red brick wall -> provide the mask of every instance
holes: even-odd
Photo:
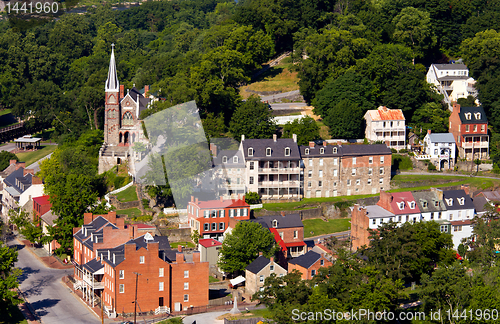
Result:
[[[277,228],[278,233],[283,233],[283,241],[286,243],[298,242],[303,241],[304,235],[303,231],[303,227],[295,227],[293,228]],[[298,231],[298,235],[297,238],[294,238],[294,231]]]
[[[369,235],[368,231],[369,225],[369,219],[366,214],[366,209],[361,207],[356,204],[353,208],[351,215],[351,231],[352,247],[354,251],[360,247],[364,245],[369,245],[369,238],[368,240]]]
[[[39,220],[40,216],[41,216],[50,210],[51,206],[51,204],[50,203],[41,205],[35,201],[33,201],[33,209],[35,217],[34,217],[33,221],[36,222]]]
[[[319,259],[308,269],[305,268],[299,265],[289,263],[288,266],[288,271],[289,273],[293,271],[295,269],[302,273],[301,278],[303,280],[307,280],[312,279],[312,270],[315,270],[316,274],[318,273],[319,269],[323,267],[327,267],[332,265],[333,264],[329,261],[322,255],[320,259]],[[321,260],[325,261],[323,266],[321,266]]]
[[[173,311],[176,302],[180,303],[182,308],[193,306],[203,306],[208,305],[209,297],[209,262],[177,262],[171,264],[171,310]],[[184,271],[189,271],[189,277],[184,279]],[[189,289],[185,290],[183,285],[186,281],[189,285]],[[184,303],[184,294],[189,295],[189,300]]]
[[[449,119],[449,132],[452,133],[457,145],[461,147],[461,142],[460,138],[461,132],[461,121],[459,115],[460,109],[460,105],[454,103],[453,107],[453,111],[450,116]]]
[[[487,134],[487,124],[485,123],[483,124],[462,124],[461,127],[461,134],[465,136],[468,135],[474,135],[483,134]],[[481,125],[485,125],[485,129],[483,133],[481,130]],[[466,131],[466,126],[469,126],[469,132]],[[474,130],[474,126],[477,126],[477,130],[475,133]]]
[[[387,210],[393,212],[391,204],[392,200],[392,194],[388,192],[384,191],[381,191],[380,194],[380,198],[376,205],[378,205]]]
[[[210,211],[215,209],[200,209],[198,218],[196,218],[196,211],[197,207],[194,208],[195,215],[188,212],[188,216],[189,220],[196,219],[199,223],[199,227],[200,227],[199,231],[200,235],[215,233],[223,233],[230,223],[230,220],[238,221],[242,220],[246,220],[250,219],[250,208],[242,206],[242,207],[233,208],[235,207],[227,208],[214,208],[218,211],[224,209],[224,217],[214,217],[204,218],[204,210],[208,210]],[[237,216],[229,217],[229,209],[246,209],[247,216]],[[211,223],[217,223],[217,230],[213,231],[211,229]],[[224,229],[219,231],[219,223],[224,222]],[[204,226],[205,222],[209,224],[209,230],[207,231],[204,230]],[[197,206],[195,204],[190,202],[189,205]]]

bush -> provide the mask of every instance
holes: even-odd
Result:
[[[411,152],[409,152],[408,155],[411,156],[415,156],[415,153]]]
[[[430,162],[427,166],[428,171],[436,171],[437,169],[435,165],[431,163]]]
[[[407,156],[403,156],[398,154],[394,154],[393,156],[392,154],[392,169],[393,171],[400,170],[412,170],[413,168],[413,164],[411,159]]]
[[[396,149],[392,148],[391,147],[391,151],[394,155],[394,153],[398,153],[398,151]]]
[[[398,153],[408,153],[408,150],[406,149],[402,149],[398,151],[400,152]]]
[[[148,209],[149,207],[149,200],[145,198],[142,199],[142,204],[144,209]]]
[[[256,192],[248,192],[245,196],[245,202],[248,204],[257,204],[261,203],[261,200],[259,194]]]

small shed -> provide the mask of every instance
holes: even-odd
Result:
[[[21,149],[25,150],[30,148],[34,150],[36,150],[39,146],[40,148],[41,138],[33,137],[30,135],[25,135],[25,136],[15,139],[14,141],[16,144],[16,148],[20,150]]]

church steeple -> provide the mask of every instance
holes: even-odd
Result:
[[[105,85],[105,91],[108,92],[119,92],[119,83],[117,75],[115,59],[114,52],[114,44],[112,44],[112,49],[109,67],[108,72],[108,76]]]

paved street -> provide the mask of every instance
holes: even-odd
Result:
[[[285,92],[272,95],[265,96],[261,96],[261,101],[265,102],[266,101],[271,101],[275,99],[277,99],[284,98],[289,96],[300,95],[300,90],[295,90],[293,91]]]
[[[271,108],[274,110],[285,110],[298,109],[302,109],[308,105],[306,103],[298,102],[296,103],[273,103],[271,104]]]
[[[6,145],[0,146],[0,151],[11,151],[15,149],[16,148],[16,144],[14,143],[7,143]]]
[[[44,160],[48,158],[53,154],[51,152],[50,154],[37,161],[29,166],[26,167],[29,169],[33,169],[35,173],[39,172],[40,170],[40,168],[39,163]]]
[[[195,324],[221,324],[225,322],[222,320],[217,320],[216,318],[220,316],[229,313],[226,311],[222,311],[224,312],[217,312],[205,313],[194,315],[188,316],[183,319],[183,324],[191,324],[195,322],[197,323]]]
[[[73,273],[73,270],[58,270],[48,268],[33,255],[24,245],[20,244],[16,239],[7,243],[18,248],[19,255],[16,267],[23,269],[23,273],[19,280],[21,289],[39,318],[45,324],[59,324],[100,323],[101,321],[81,302],[61,282],[61,278],[66,275]]]

